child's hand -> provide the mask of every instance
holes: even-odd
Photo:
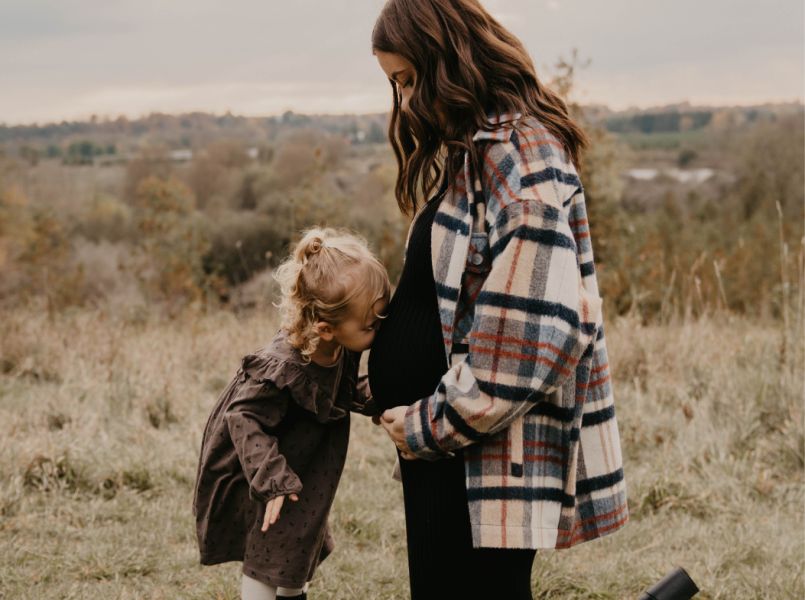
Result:
[[[405,417],[408,407],[404,406],[399,406],[383,412],[380,418],[380,424],[386,431],[399,450],[402,458],[409,460],[415,460],[417,457],[411,453],[405,438]]]
[[[285,496],[277,496],[268,502],[267,504],[263,522],[261,529],[262,532],[266,532],[272,524],[273,524],[278,520],[279,516],[280,510],[284,502]],[[297,502],[298,498],[297,494],[293,493],[287,496],[292,501]]]
[[[379,425],[379,420],[375,421],[375,417],[379,417],[381,411],[377,405],[372,395],[368,379],[368,375],[363,375],[358,378],[358,382],[356,386],[356,396],[350,406],[350,410],[359,414],[372,417],[375,423]]]

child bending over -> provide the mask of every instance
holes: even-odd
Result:
[[[209,565],[230,561],[243,561],[242,599],[306,598],[307,587],[319,563],[333,550],[327,520],[346,457],[350,423],[349,410],[373,415],[372,402],[365,381],[358,381],[359,354],[370,346],[388,302],[390,287],[387,272],[362,241],[350,234],[328,229],[307,230],[292,254],[275,272],[282,291],[280,328],[269,345],[243,358],[241,367],[214,406],[203,435],[193,506],[202,564]]]

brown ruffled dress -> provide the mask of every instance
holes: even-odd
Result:
[[[338,362],[330,368],[304,362],[300,353],[288,343],[286,333],[281,330],[268,346],[243,358],[241,367],[212,410],[203,435],[193,508],[196,521],[201,563],[206,565],[242,560],[244,574],[270,585],[300,588],[311,579],[317,566],[334,548],[327,521],[346,457],[350,425],[349,410],[371,414],[365,382],[358,383],[359,354],[344,349]],[[260,531],[267,502],[276,496],[298,493],[297,503],[286,499],[277,522],[264,533]]]

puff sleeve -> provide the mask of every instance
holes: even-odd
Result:
[[[271,434],[271,430],[277,427],[288,410],[288,394],[270,382],[248,379],[242,383],[237,394],[232,400],[224,416],[238,458],[248,483],[251,497],[266,502],[278,496],[299,493],[302,489],[302,484],[298,476],[289,466],[285,458],[279,451],[277,437]]]

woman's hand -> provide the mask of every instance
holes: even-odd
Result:
[[[402,457],[407,460],[413,460],[417,457],[410,452],[405,440],[405,433],[404,422],[407,406],[400,406],[384,411],[380,418],[380,424],[386,431],[389,436],[395,444],[400,452]]]
[[[263,522],[261,529],[262,532],[266,532],[272,524],[276,522],[279,517],[280,510],[284,502],[285,496],[277,496],[269,501],[267,504]],[[287,496],[292,501],[297,502],[298,498],[297,494],[293,493]]]

